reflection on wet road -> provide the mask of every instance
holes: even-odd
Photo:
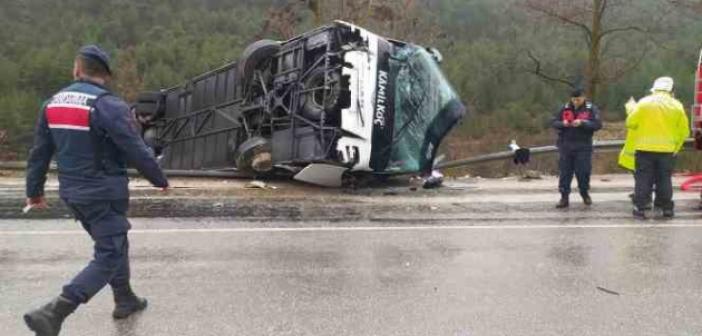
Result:
[[[136,219],[131,239],[135,290],[151,299],[149,309],[142,314],[121,322],[111,321],[111,293],[106,289],[65,323],[65,335],[153,336],[168,335],[473,335],[702,335],[702,225],[689,217],[677,221],[641,224],[623,219],[615,223],[595,217],[581,219],[577,225],[529,225],[517,220],[495,224],[488,221],[439,223],[410,227],[400,223],[383,223],[390,228],[375,228],[376,223],[295,224],[300,230],[275,230],[287,223],[250,223],[209,219],[165,220]],[[26,310],[49,299],[90,258],[90,241],[71,220],[45,221],[0,221],[0,336],[29,335],[19,317]]]

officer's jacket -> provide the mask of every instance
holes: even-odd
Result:
[[[686,138],[689,136],[690,128],[689,121],[682,104],[668,93],[662,92],[657,92],[640,100],[631,114],[627,117],[626,124],[628,130],[632,135],[633,146],[636,151],[643,151],[669,153],[677,153],[682,147]]]
[[[588,101],[576,109],[571,102],[562,107],[559,112],[555,114],[550,125],[558,131],[558,146],[592,147],[592,139],[594,132],[602,128],[602,123],[600,117],[599,109],[592,103]],[[578,127],[565,127],[565,121],[572,122],[576,120],[581,120],[582,124]]]
[[[625,139],[625,143],[619,155],[618,162],[619,166],[630,171],[635,171],[635,145],[634,141],[636,137],[636,132],[633,130],[627,130],[626,138]],[[627,116],[634,112],[637,104],[633,97],[626,103],[625,108]]]
[[[128,179],[126,170],[128,161],[148,179],[155,187],[166,187],[168,183],[153,155],[137,132],[136,123],[125,102],[112,94],[105,88],[95,83],[84,81],[76,81],[53,96],[42,107],[36,126],[34,144],[29,156],[26,183],[28,197],[35,197],[43,195],[46,175],[51,158],[55,153],[58,169],[59,193],[62,198],[79,201],[128,199]]]

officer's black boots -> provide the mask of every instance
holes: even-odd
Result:
[[[561,199],[560,200],[556,206],[557,209],[561,209],[568,208],[569,206],[569,197],[566,195],[562,195]]]
[[[674,210],[670,209],[664,209],[662,213],[662,217],[665,219],[672,219],[674,216]]]
[[[654,218],[657,219],[672,219],[674,216],[674,210],[672,209],[663,209],[655,206],[654,211]]]
[[[60,331],[61,326],[65,318],[76,310],[78,304],[75,303],[61,296],[59,296],[51,302],[40,308],[30,312],[24,315],[25,322],[30,329],[35,332],[36,336],[58,336]]]
[[[648,216],[645,209],[641,209],[635,206],[632,212],[634,219],[643,220],[647,219]]]
[[[562,194],[561,198],[557,205],[556,206],[557,209],[564,209],[569,207],[569,196],[564,194]],[[587,192],[581,193],[581,195],[583,202],[583,203],[588,206],[592,205],[592,200],[590,196]]]
[[[135,295],[129,286],[121,288],[113,288],[113,291],[115,306],[113,313],[113,318],[118,319],[123,319],[138,311],[144,310],[147,306],[147,300],[139,297]]]
[[[672,219],[674,216],[674,203],[675,202],[671,201],[670,208],[667,208],[663,209],[663,213],[662,214],[664,219]]]

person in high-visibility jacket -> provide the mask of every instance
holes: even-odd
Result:
[[[674,208],[672,182],[672,173],[674,166],[676,154],[681,150],[685,140],[689,135],[689,126],[688,119],[682,104],[673,96],[674,80],[668,76],[656,79],[651,90],[652,94],[640,100],[631,114],[627,116],[626,125],[628,130],[631,134],[635,153],[635,191],[633,216],[644,220],[648,215],[649,205],[651,201],[651,195],[655,185],[654,215],[672,219],[674,215]]]
[[[625,142],[624,146],[620,152],[619,156],[618,161],[619,166],[631,172],[635,172],[635,145],[634,140],[636,135],[634,130],[628,130],[626,135]],[[627,116],[631,114],[635,110],[637,102],[632,96],[626,104],[625,103],[625,108]]]

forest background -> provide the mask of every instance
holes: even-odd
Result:
[[[31,144],[33,127],[41,102],[71,80],[72,60],[81,44],[96,43],[112,54],[115,73],[114,90],[130,102],[138,92],[180,85],[188,78],[236,59],[248,44],[262,38],[285,39],[336,19],[353,22],[381,35],[438,48],[444,55],[443,69],[469,109],[471,115],[451,134],[444,149],[450,159],[505,149],[511,138],[526,146],[553,144],[555,136],[547,121],[566,100],[573,87],[585,88],[602,110],[607,127],[596,136],[601,139],[624,138],[624,103],[632,96],[638,99],[645,95],[656,77],[667,75],[676,79],[676,94],[686,107],[692,104],[695,67],[702,44],[702,0],[139,0],[18,0],[0,0],[0,160],[24,159]],[[504,175],[514,170],[508,163],[471,168],[468,173],[482,175]],[[616,172],[616,158],[611,155],[597,155],[596,172]],[[691,152],[682,156],[681,170],[701,170],[700,153]],[[530,168],[547,172],[555,172],[555,158],[545,158],[533,163]]]

